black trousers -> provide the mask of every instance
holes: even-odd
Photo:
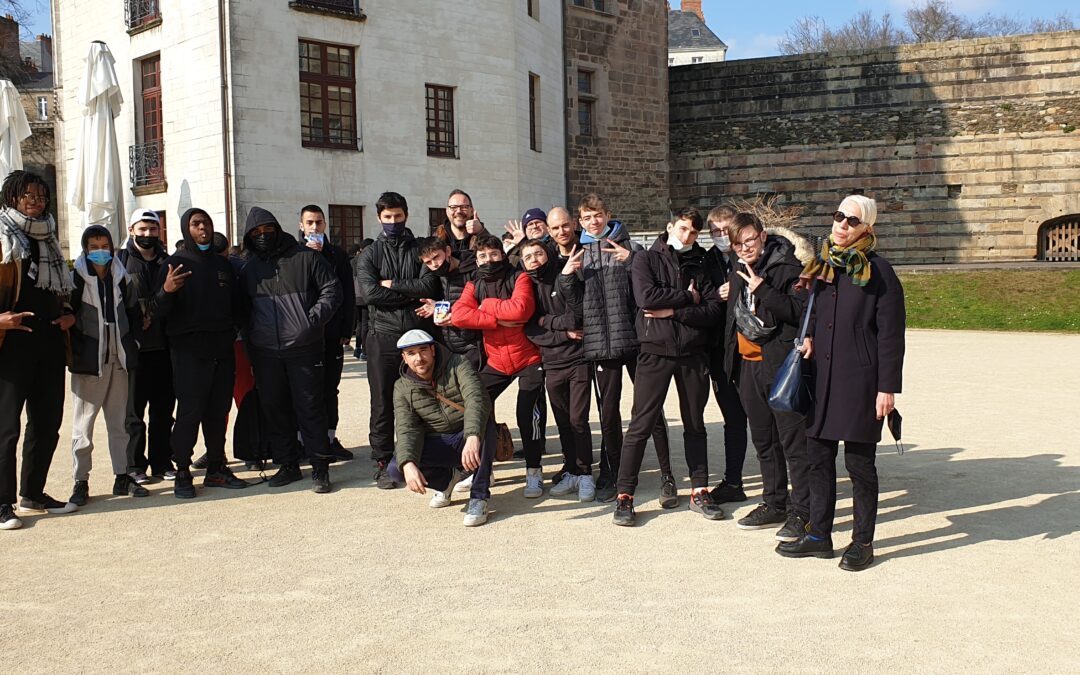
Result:
[[[635,380],[637,363],[636,355],[618,360],[602,360],[592,362],[592,374],[595,386],[595,394],[599,411],[602,439],[600,458],[600,474],[614,481],[618,475],[623,444],[623,433],[621,413],[622,383],[622,368],[625,366],[633,384]],[[668,475],[672,473],[666,421],[661,414],[652,433],[653,440],[662,475]]]
[[[709,380],[707,358],[703,353],[672,357],[643,353],[637,357],[637,378],[634,385],[632,416],[622,449],[617,485],[619,493],[634,494],[643,460],[645,446],[659,419],[663,417],[663,408],[671,381],[674,377],[679,400],[680,412],[684,427],[684,449],[692,487],[707,487],[709,478],[707,455],[707,436],[704,421],[704,409],[709,397]]]
[[[132,383],[129,394],[127,415],[125,423],[126,430],[129,435],[128,452],[129,471],[150,471],[159,475],[172,468],[171,436],[174,422],[173,415],[176,402],[173,385],[172,358],[167,350],[147,352],[140,352],[137,366],[131,379]],[[149,424],[143,421],[149,407]]]
[[[564,462],[562,470],[574,475],[591,475],[593,456],[591,430],[589,421],[591,400],[590,391],[590,367],[584,362],[570,367],[545,369],[545,380],[547,393],[551,408],[558,430]]]
[[[879,485],[875,462],[876,456],[876,444],[844,441],[845,462],[852,484],[854,526],[851,540],[863,544],[873,543],[878,507]],[[830,537],[835,515],[837,473],[836,468],[839,441],[807,437],[807,446],[809,458],[810,488],[810,513],[811,533],[820,537]]]
[[[178,470],[189,470],[200,426],[208,457],[208,467],[220,467],[226,465],[225,446],[225,436],[228,414],[231,407],[235,373],[235,358],[231,349],[217,358],[194,354],[174,348],[170,352],[173,370],[173,383],[177,401],[176,418],[171,437],[173,459]]]
[[[488,392],[493,406],[498,397],[516,379],[518,383],[519,391],[516,408],[517,423],[525,456],[527,468],[540,468],[546,430],[541,424],[542,418],[538,408],[544,393],[544,372],[539,364],[525,367],[513,374],[506,374],[493,368],[488,363],[478,374],[481,382]]]
[[[22,429],[21,416],[25,405],[27,423],[23,447],[19,495],[32,500],[40,500],[43,495],[49,469],[59,438],[59,431],[63,418],[65,394],[65,366],[64,345],[60,331],[55,329],[56,335],[43,336],[38,332],[44,329],[35,327],[34,332],[8,331],[0,351],[0,504],[16,503],[16,452]]]
[[[356,313],[356,325],[355,330],[356,344],[355,349],[364,354],[365,341],[368,330],[368,311],[366,306],[358,305]]]
[[[776,509],[787,510],[809,520],[809,466],[806,446],[805,417],[801,414],[775,411],[767,404],[771,383],[770,370],[764,361],[749,361],[740,359],[737,366],[740,396],[749,421],[750,435],[756,449],[760,465],[763,485],[763,502]],[[791,484],[790,496],[788,488],[789,477]]]
[[[339,388],[343,370],[344,360],[344,347],[338,339],[326,340],[324,353],[322,361],[324,374],[324,399],[327,421],[327,428],[336,430],[339,422]]]
[[[369,332],[365,340],[365,346],[367,357],[366,367],[370,396],[369,444],[377,461],[389,463],[394,454],[394,424],[393,391],[394,385],[399,377],[402,360],[400,350],[395,346],[400,335],[395,335]]]
[[[710,355],[710,374],[714,396],[724,418],[725,482],[734,485],[741,485],[748,441],[747,426],[747,417],[742,405],[737,388],[723,367],[723,350],[716,349]]]
[[[296,433],[298,428],[306,451],[314,462],[329,459],[329,441],[327,433],[327,414],[324,398],[325,367],[320,353],[278,358],[253,354],[252,362],[266,437],[274,462],[279,465],[299,462],[300,456]]]

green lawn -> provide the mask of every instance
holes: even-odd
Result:
[[[901,280],[904,286],[909,327],[951,329],[1024,331],[1053,331],[1080,332],[1080,270],[1019,271],[994,270],[983,271],[913,274],[901,274]]]

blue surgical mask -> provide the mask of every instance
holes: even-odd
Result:
[[[108,266],[112,259],[112,254],[109,250],[98,249],[87,253],[86,257],[93,264],[101,266]]]
[[[209,243],[207,244],[198,244],[199,243],[196,244],[199,250],[204,252],[210,250],[212,246],[213,245]]]

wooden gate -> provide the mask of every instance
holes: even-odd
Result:
[[[1074,214],[1053,219],[1040,226],[1038,238],[1038,256],[1039,260],[1054,262],[1080,262],[1080,214]]]

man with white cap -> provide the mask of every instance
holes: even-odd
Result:
[[[470,498],[464,519],[465,527],[479,526],[487,521],[491,476],[496,444],[496,432],[491,413],[491,401],[474,368],[465,356],[450,352],[425,331],[412,328],[396,342],[402,356],[401,375],[394,385],[395,457],[388,467],[388,473],[398,482],[404,482],[411,491],[424,495],[428,486],[436,491],[429,504],[433,509],[450,505],[454,486],[464,478],[466,472],[473,472]]]

